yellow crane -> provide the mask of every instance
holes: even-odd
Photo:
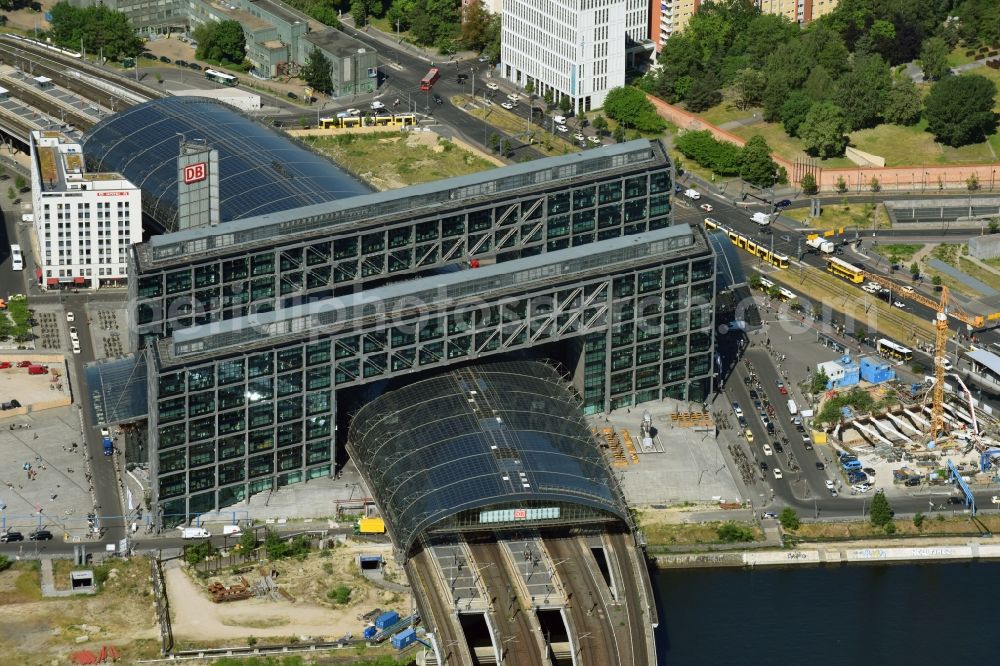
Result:
[[[935,316],[935,346],[934,355],[935,383],[933,389],[931,431],[931,441],[936,440],[939,435],[944,432],[943,408],[945,363],[947,351],[946,344],[949,331],[948,324],[948,290],[946,286],[942,286],[940,299]]]

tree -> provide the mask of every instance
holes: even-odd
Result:
[[[525,93],[531,97],[533,97],[535,90],[534,82],[530,80],[525,84],[524,89]]]
[[[799,135],[803,140],[807,151],[823,158],[837,156],[843,153],[847,143],[846,135],[848,128],[848,124],[841,109],[828,102],[821,102],[813,105],[803,121],[799,128]]]
[[[675,147],[686,157],[693,159],[700,165],[709,169],[718,174],[726,176],[733,176],[741,174],[743,150],[735,144],[718,140],[707,130],[684,132],[678,136],[675,142]]]
[[[803,90],[810,100],[814,102],[830,100],[834,94],[836,82],[825,67],[821,65],[816,65],[812,70],[804,85]]]
[[[829,378],[824,369],[820,368],[812,377],[810,389],[812,393],[817,394],[826,391],[829,383]]]
[[[813,104],[813,100],[805,93],[801,91],[795,91],[789,95],[780,110],[780,117],[785,131],[791,136],[798,136],[798,130]]]
[[[853,68],[839,80],[837,87],[837,101],[843,111],[851,130],[873,127],[877,124],[885,109],[889,90],[892,84],[891,73],[887,64],[879,54],[855,56]]]
[[[548,108],[552,107],[554,101],[554,97],[552,89],[547,89],[543,95],[543,100]]]
[[[247,553],[251,552],[255,549],[257,544],[254,530],[251,527],[241,533],[239,545],[242,552]]]
[[[47,35],[56,44],[73,49],[78,49],[82,46],[89,53],[97,53],[103,51],[104,56],[116,60],[126,57],[136,57],[143,47],[143,41],[136,33],[125,13],[113,11],[103,5],[99,5],[83,8],[76,8],[65,2],[59,2],[51,8],[51,28]]]
[[[684,97],[684,100],[689,110],[696,113],[706,110],[718,104],[722,101],[722,94],[719,88],[718,80],[712,76],[704,75],[694,79]]]
[[[873,525],[880,527],[884,527],[891,523],[893,516],[893,512],[890,504],[881,490],[876,492],[872,499],[870,509],[870,520]]]
[[[9,187],[7,193],[8,198],[12,201],[14,201],[17,197],[17,193],[14,188],[15,187]]]
[[[626,139],[626,135],[625,130],[623,125],[619,124],[615,128],[613,132],[613,137],[617,143],[623,143]]]
[[[413,8],[411,14],[410,34],[419,45],[443,47],[447,50],[450,42],[459,32],[459,22],[458,3],[454,3],[449,0],[413,0]]]
[[[745,68],[736,72],[732,88],[735,95],[737,106],[743,110],[760,105],[763,95],[766,79],[763,73],[755,69]]]
[[[562,95],[558,105],[560,109],[564,115],[569,114],[573,107],[572,101],[568,95]]]
[[[755,134],[745,145],[742,150],[740,171],[743,180],[759,187],[768,187],[773,185],[776,178],[778,165],[770,156],[771,151],[765,139],[760,134]]]
[[[925,520],[925,516],[920,512],[916,512],[913,517],[913,523],[917,530],[922,530],[923,524]]]
[[[641,132],[662,132],[666,126],[662,118],[656,113],[655,108],[642,91],[632,86],[612,88],[607,94],[604,104],[604,110],[607,116]]]
[[[238,64],[244,61],[246,52],[245,37],[243,30],[239,23],[233,20],[218,22],[210,21],[197,26],[194,31],[194,37],[198,44],[196,55],[199,59]]]
[[[28,182],[26,178],[21,174],[17,174],[15,178],[15,186],[18,191],[25,191],[28,186]]]
[[[988,225],[988,230],[990,234],[997,234],[1000,230],[1000,221],[995,220],[991,220]]]
[[[906,126],[915,124],[920,118],[922,107],[920,94],[916,86],[909,77],[901,77],[894,82],[888,94],[884,114],[885,121],[893,124]]]
[[[790,507],[786,507],[779,513],[779,521],[783,529],[790,531],[795,531],[800,527],[801,523],[798,515],[794,509]]]
[[[475,0],[464,6],[462,13],[462,20],[459,41],[464,48],[479,52],[484,51],[489,40],[490,32],[491,14],[482,0]]]
[[[491,133],[489,137],[488,142],[490,147],[492,151],[497,151],[500,143],[500,138],[496,133]]]
[[[972,173],[966,180],[967,189],[971,192],[975,191],[980,189],[980,185],[978,177],[976,173]]]
[[[4,571],[10,568],[13,563],[11,559],[4,555],[0,555],[0,572]]]
[[[984,141],[986,137],[993,132],[997,124],[996,115],[993,111],[996,88],[995,84],[984,76],[972,74],[949,76],[933,84],[925,100],[925,116],[928,122],[928,131],[934,135],[939,142],[955,147]]]
[[[943,283],[943,278],[939,275],[934,275],[931,280],[932,284],[936,287],[940,287]]]
[[[318,48],[315,46],[308,56],[300,72],[300,77],[307,82],[309,86],[315,90],[327,93],[331,92],[333,85],[330,62]]]
[[[847,183],[843,177],[839,175],[835,183],[835,188],[838,194],[842,194],[846,193],[848,189]]]
[[[722,524],[717,529],[717,533],[719,540],[725,543],[746,542],[754,541],[754,535],[753,530],[748,527],[730,521]]]
[[[603,136],[607,130],[608,124],[606,120],[603,115],[598,115],[593,119],[592,126],[599,136]]]
[[[951,49],[943,37],[933,36],[924,41],[920,54],[919,61],[926,79],[941,79],[951,72],[947,59]]]
[[[512,151],[512,145],[508,139],[503,139],[500,143],[499,151],[501,156],[505,157],[509,156]]]
[[[871,192],[875,193],[880,192],[882,188],[879,179],[873,175],[869,183],[869,187]]]
[[[915,280],[920,274],[920,270],[918,265],[916,262],[912,262],[909,268],[909,271]]]
[[[814,176],[811,172],[805,172],[800,180],[800,185],[805,194],[813,195],[818,192],[818,185]]]

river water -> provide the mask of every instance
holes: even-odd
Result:
[[[653,583],[656,588],[660,624],[656,635],[659,666],[730,666],[775,665],[785,666],[866,665],[876,666],[958,664],[976,666],[1000,662],[995,627],[1000,627],[998,612],[1000,591],[1000,562],[947,564],[773,568],[763,569],[675,569],[656,572]]]

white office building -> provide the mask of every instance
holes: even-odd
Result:
[[[648,38],[648,5],[641,0],[503,0],[501,43],[501,76],[522,87],[530,81],[539,97],[551,90],[556,104],[566,95],[572,100],[573,108],[579,112],[602,107],[607,90],[624,85],[627,59],[639,51],[652,50]]]
[[[32,253],[36,265],[35,276],[43,289],[82,288],[95,289],[102,286],[123,286],[127,277],[126,257],[129,246],[142,240],[141,190],[118,173],[87,173],[81,145],[57,131],[32,131],[31,136],[32,198],[34,218],[34,234]]]

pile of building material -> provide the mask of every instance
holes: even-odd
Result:
[[[222,583],[217,581],[210,584],[207,589],[211,596],[214,603],[218,603],[248,599],[253,596],[252,590],[246,578],[240,576],[240,583],[227,587]]]

